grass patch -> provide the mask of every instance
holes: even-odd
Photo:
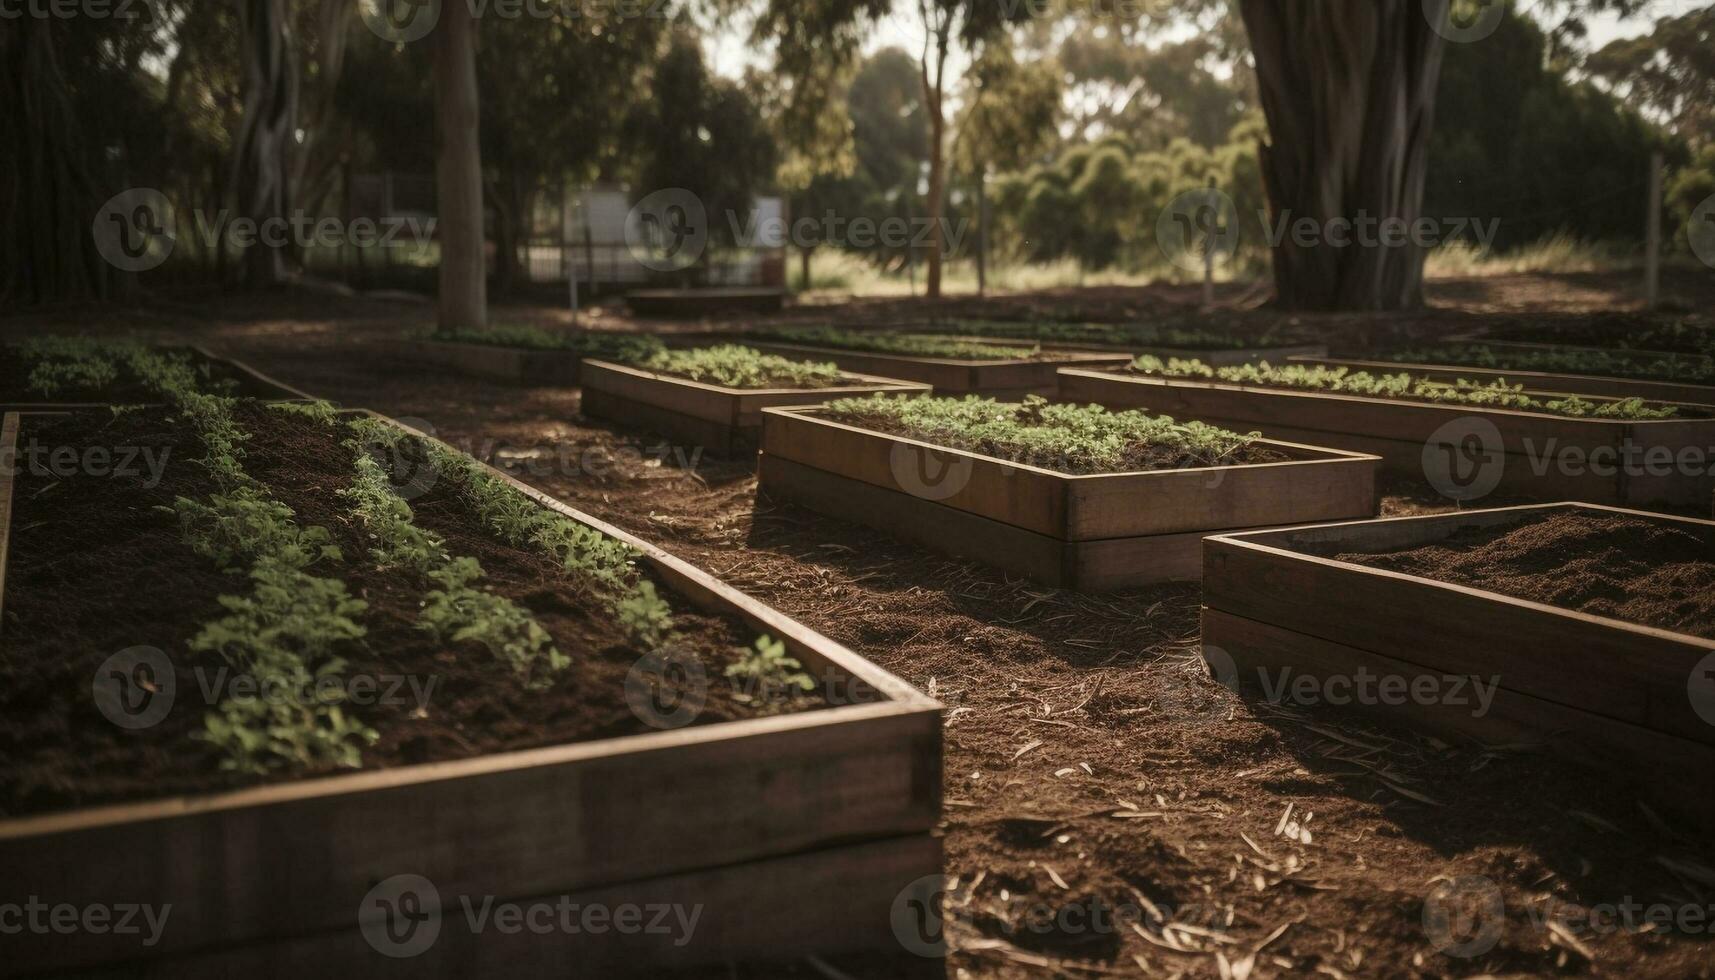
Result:
[[[1640,421],[1680,418],[1678,409],[1637,398],[1609,401],[1592,401],[1572,396],[1556,399],[1541,399],[1525,393],[1522,385],[1512,385],[1503,380],[1488,382],[1461,380],[1450,383],[1434,381],[1407,373],[1377,374],[1340,367],[1294,365],[1276,368],[1267,363],[1215,368],[1196,360],[1171,359],[1165,362],[1151,355],[1136,359],[1131,369],[1141,374],[1174,379],[1207,380],[1280,389],[1305,390],[1379,398],[1536,412],[1570,417]]]
[[[1137,411],[1111,412],[1099,406],[1053,404],[1035,395],[1018,404],[971,396],[962,399],[877,397],[838,400],[827,405],[826,417],[852,425],[1074,475],[1113,473],[1264,462],[1285,457],[1256,444],[1259,434],[1242,435],[1200,422],[1185,422]]]

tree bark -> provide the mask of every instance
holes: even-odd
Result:
[[[245,107],[243,121],[235,145],[233,180],[238,214],[255,222],[266,234],[247,249],[244,266],[246,284],[253,286],[275,284],[285,277],[292,203],[291,161],[297,126],[298,76],[285,0],[241,0],[239,7],[242,59],[245,82]]]
[[[438,235],[442,251],[439,272],[439,324],[454,329],[479,329],[486,325],[486,290],[483,223],[483,188],[479,134],[480,121],[475,58],[475,22],[468,3],[444,3],[435,30],[434,73],[438,146],[437,165]]]
[[[951,38],[952,13],[939,4],[919,3],[926,34],[920,66],[926,113],[929,125],[929,179],[927,209],[929,227],[929,247],[925,296],[938,300],[941,296],[943,258],[945,245],[942,224],[946,189],[945,138],[946,122],[944,108],[945,72]],[[933,50],[933,70],[930,64]]]
[[[0,212],[8,216],[0,225],[0,309],[104,296],[115,271],[105,264],[96,249],[90,228],[100,202],[88,170],[78,119],[56,53],[55,34],[65,27],[55,19],[22,17],[0,30],[0,130],[15,134],[0,142]]]
[[[1277,304],[1293,310],[1398,310],[1421,306],[1425,245],[1382,235],[1383,221],[1408,228],[1421,217],[1426,161],[1445,40],[1430,25],[1448,0],[1435,0],[1427,10],[1421,0],[1241,0],[1240,7],[1254,54],[1260,93],[1271,136],[1260,158],[1273,233],[1286,232],[1272,247]],[[1369,223],[1369,245],[1355,231],[1346,247],[1330,241],[1331,222]],[[1315,223],[1316,232],[1299,240],[1293,228],[1305,218]]]

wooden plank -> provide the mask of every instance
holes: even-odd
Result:
[[[1312,532],[1303,530],[1215,536],[1205,541],[1204,603],[1210,608],[1445,671],[1457,673],[1502,674],[1504,686],[1568,706],[1704,743],[1715,744],[1715,730],[1699,718],[1684,691],[1694,666],[1715,649],[1715,642],[1573,612],[1486,591],[1324,558],[1342,551],[1374,553],[1401,547],[1397,534],[1405,522],[1419,522],[1410,533],[1449,535],[1469,523],[1466,514],[1380,521],[1376,539],[1359,523],[1318,529],[1342,537],[1316,543],[1316,554],[1303,551]],[[1510,509],[1501,519],[1515,519],[1530,509]],[[1679,519],[1643,515],[1663,522]]]
[[[1462,379],[1486,382],[1505,380],[1509,383],[1520,384],[1533,391],[1606,397],[1639,397],[1651,401],[1708,405],[1715,404],[1715,386],[1582,374],[1511,370],[1443,364],[1411,363],[1301,355],[1290,358],[1291,363],[1309,366],[1344,367],[1357,371],[1389,373],[1408,372],[1414,375],[1449,383]]]
[[[265,786],[235,792],[151,801],[0,821],[0,861],[8,870],[0,901],[41,893],[74,904],[173,904],[172,925],[150,956],[347,928],[352,909],[376,880],[408,869],[464,893],[510,898],[566,892],[861,841],[924,834],[938,821],[942,788],[939,705],[880,668],[653,546],[530,490],[538,502],[630,544],[666,584],[712,612],[734,615],[783,641],[813,674],[834,671],[836,705],[823,710]],[[46,935],[8,946],[8,970],[74,969],[138,955],[133,937]],[[687,833],[687,814],[696,814],[695,833]]]
[[[938,551],[972,559],[1052,585],[1069,585],[1067,542],[950,507],[784,459],[765,451],[759,457],[759,488],[775,499],[790,501],[823,514],[877,528],[902,540],[917,543]]]
[[[14,483],[20,467],[17,446],[20,418],[19,413],[7,412],[0,420],[0,634],[4,633],[4,602],[8,547],[11,525]]]
[[[941,871],[942,845],[938,838],[922,835],[836,848],[564,895],[531,896],[519,905],[573,905],[579,929],[505,932],[491,925],[474,929],[465,905],[481,910],[482,896],[455,895],[437,885],[442,908],[432,944],[419,955],[395,958],[380,954],[356,928],[356,906],[346,928],[265,945],[222,949],[114,972],[113,977],[227,978],[237,976],[288,979],[336,972],[384,980],[461,980],[468,977],[549,978],[651,975],[666,970],[739,962],[779,965],[811,955],[863,954],[905,955],[891,918],[896,903],[912,884]],[[582,929],[582,910],[591,906],[601,909],[648,905],[642,924],[653,922],[657,908],[670,910],[654,932]]]
[[[1291,462],[1116,474],[1073,475],[847,425],[818,415],[812,410],[767,410],[762,445],[766,453],[886,489],[919,494],[952,508],[1065,541],[1085,541],[1372,516],[1376,513],[1374,457],[1282,443],[1268,444],[1296,458]],[[945,467],[949,471],[945,482],[936,479]]]
[[[1202,573],[1204,531],[1071,542],[1025,530],[905,493],[763,453],[759,458],[759,487],[769,495],[839,519],[862,524],[942,553],[969,558],[1058,587],[1097,591],[1115,591],[1168,582],[1196,581]]]
[[[800,359],[834,363],[843,370],[929,384],[938,391],[950,394],[1009,392],[1024,390],[1052,390],[1057,387],[1056,373],[1059,368],[1074,366],[1118,366],[1129,362],[1128,355],[1069,350],[1046,359],[995,358],[986,361],[879,353],[738,338],[736,341],[763,352]],[[1031,346],[1026,341],[1012,346]]]
[[[190,345],[192,351],[211,362],[224,364],[235,373],[252,389],[253,397],[274,401],[318,401],[314,396],[270,376],[235,358],[218,356],[209,349],[200,345]]]
[[[580,410],[587,418],[611,421],[633,429],[656,433],[686,447],[702,449],[720,456],[736,459],[755,453],[757,441],[754,431],[748,434],[737,426],[700,418],[668,408],[609,393],[597,388],[585,387],[580,394]]]
[[[1535,413],[1199,382],[1131,377],[1108,373],[1062,370],[1062,398],[1093,401],[1115,409],[1137,408],[1216,424],[1242,431],[1259,430],[1266,436],[1382,455],[1388,471],[1423,477],[1423,450],[1435,442],[1443,424],[1479,418],[1495,425],[1505,453],[1498,491],[1549,499],[1579,499],[1599,503],[1699,506],[1715,486],[1708,460],[1715,459],[1715,419],[1679,419],[1629,422],[1603,419],[1559,417]],[[1672,465],[1654,476],[1625,461],[1662,453],[1676,461],[1689,452],[1706,461],[1701,468]]]
[[[1466,703],[1420,702],[1407,698],[1397,704],[1352,704],[1353,709],[1397,726],[1423,728],[1455,741],[1513,745],[1532,739],[1569,761],[1619,770],[1644,782],[1654,803],[1706,827],[1715,811],[1715,785],[1708,777],[1715,768],[1715,747],[1544,700],[1504,686],[1496,690],[1486,712],[1466,684],[1461,690]],[[1244,694],[1264,697],[1282,690],[1287,677],[1350,678],[1360,670],[1410,681],[1420,677],[1444,679],[1447,672],[1205,607],[1202,619],[1203,646],[1224,652],[1238,670],[1236,680]],[[1476,674],[1488,684],[1492,674]]]

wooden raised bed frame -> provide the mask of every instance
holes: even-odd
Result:
[[[599,360],[585,361],[581,408],[587,417],[605,419],[657,432],[688,445],[700,446],[717,454],[734,457],[755,451],[763,425],[762,410],[769,407],[818,404],[837,399],[875,394],[929,395],[930,385],[859,374],[846,374],[851,383],[837,387],[809,389],[741,389],[729,388]]]
[[[1649,401],[1715,405],[1715,386],[1614,377],[1603,375],[1511,370],[1442,364],[1377,361],[1352,358],[1306,355],[1290,357],[1289,363],[1310,366],[1345,367],[1355,371],[1378,373],[1410,372],[1414,375],[1449,383],[1462,379],[1480,382],[1506,381],[1534,391],[1616,398],[1638,397]]]
[[[1375,515],[1375,457],[1283,443],[1267,444],[1295,458],[1279,463],[1112,474],[1070,475],[865,429],[820,417],[816,408],[766,410],[759,480],[762,491],[830,515],[859,522],[941,551],[961,555],[1056,586],[1094,590],[1115,590],[1159,582],[1195,580],[1201,572],[1203,535],[1223,530]],[[968,480],[952,495],[912,493],[902,486],[899,467],[968,467]]]
[[[546,386],[574,386],[579,384],[582,355],[570,350],[548,350],[435,340],[424,338],[406,338],[397,342],[397,352],[402,359],[452,372],[510,384]]]
[[[250,396],[272,401],[314,401],[313,396],[263,373],[236,359],[217,356],[205,347],[198,345],[168,345],[161,346],[192,352],[207,361],[223,365],[234,372],[242,384],[248,387]],[[87,408],[106,408],[110,402],[89,402],[79,403],[45,401],[41,402],[0,402],[0,412],[29,412],[73,410]]]
[[[1694,667],[1715,651],[1714,641],[1523,600],[1485,590],[1339,561],[1332,554],[1386,552],[1441,541],[1461,529],[1495,527],[1564,509],[1625,515],[1694,530],[1715,545],[1715,523],[1584,504],[1560,503],[1215,536],[1205,540],[1203,643],[1231,658],[1241,690],[1262,692],[1261,671],[1345,677],[1360,669],[1401,677],[1498,676],[1500,684],[1489,713],[1478,718],[1468,704],[1372,705],[1373,711],[1452,735],[1496,743],[1516,742],[1521,737],[1561,741],[1573,756],[1643,772],[1662,792],[1657,796],[1706,827],[1715,822],[1715,727],[1699,718],[1687,693]]]
[[[1432,436],[1446,424],[1466,417],[1491,421],[1501,434],[1504,463],[1496,492],[1543,500],[1568,500],[1617,505],[1707,506],[1715,480],[1711,473],[1629,473],[1619,465],[1607,474],[1585,465],[1579,473],[1555,464],[1569,454],[1599,451],[1603,459],[1627,446],[1666,449],[1677,463],[1680,453],[1691,448],[1705,454],[1705,468],[1715,463],[1715,418],[1633,421],[1564,417],[1539,413],[1202,381],[1156,378],[1133,374],[1063,369],[1062,397],[1069,401],[1092,402],[1114,409],[1143,409],[1244,431],[1259,430],[1267,437],[1377,454],[1387,470],[1420,479],[1424,476],[1423,454]]]
[[[732,616],[783,641],[809,672],[843,678],[848,702],[820,710],[196,796],[0,820],[0,865],[7,869],[0,901],[173,905],[159,945],[141,950],[136,936],[30,934],[8,937],[3,973],[16,974],[109,967],[146,957],[152,971],[191,976],[312,975],[329,971],[391,977],[564,976],[570,963],[590,974],[745,959],[777,960],[818,952],[898,949],[888,920],[891,903],[910,882],[941,869],[941,844],[930,832],[941,816],[941,705],[845,648],[660,549],[492,470],[545,507],[631,545],[662,582],[710,613]],[[513,901],[703,904],[693,940],[679,947],[661,936],[506,934],[468,929],[457,896]],[[358,928],[357,908],[372,885],[400,872],[424,875],[436,885],[445,909],[440,937],[430,953],[392,960],[371,950]],[[10,494],[10,472],[0,475],[0,500]],[[15,439],[18,416],[7,415],[4,432]]]
[[[1057,371],[1064,366],[1117,366],[1130,362],[1130,355],[1074,349],[1047,351],[1042,359],[1003,358],[974,360],[857,351],[737,337],[727,339],[765,353],[806,361],[833,362],[840,370],[927,384],[939,393],[949,395],[977,394],[1005,399],[1018,399],[1031,394],[1052,396],[1058,393]],[[988,343],[983,338],[957,338]],[[1028,342],[1009,346],[1032,346]]]

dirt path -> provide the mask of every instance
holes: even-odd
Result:
[[[913,958],[832,964],[830,976],[1404,976],[1541,975],[1710,976],[1715,960],[1705,938],[1650,933],[1639,910],[1634,929],[1613,926],[1612,911],[1651,906],[1698,915],[1695,933],[1707,929],[1715,888],[1708,846],[1654,820],[1615,779],[1570,768],[1519,747],[1484,750],[1366,726],[1331,709],[1287,710],[1245,701],[1206,677],[1198,661],[1198,590],[1190,585],[1101,597],[1045,588],[896,542],[876,532],[759,498],[749,470],[579,417],[576,391],[513,389],[401,369],[374,342],[427,311],[391,308],[325,317],[312,310],[209,323],[206,336],[288,382],[342,403],[428,423],[444,439],[514,471],[576,507],[642,534],[895,671],[946,703],[946,871],[957,879],[947,933],[954,952],[946,962]],[[1389,513],[1418,512],[1427,504],[1414,487],[1389,494]],[[167,317],[164,326],[179,333],[206,329]]]

